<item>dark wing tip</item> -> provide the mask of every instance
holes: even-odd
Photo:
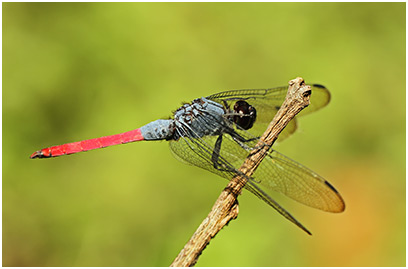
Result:
[[[318,88],[322,88],[326,89],[326,87],[320,84],[312,84],[312,86]]]
[[[339,194],[339,192],[333,187],[335,186],[332,186],[329,182],[325,180],[324,183],[333,191],[337,194]]]
[[[320,84],[312,84],[312,87],[316,89],[319,89],[326,93],[328,96],[327,104],[328,103],[329,103],[331,99],[331,94],[329,90],[327,89],[328,88]],[[313,93],[313,89],[312,90],[312,95]]]
[[[338,191],[327,181],[324,181],[325,185],[329,187],[337,196],[339,200],[338,206],[335,210],[329,211],[335,213],[340,213],[344,211],[345,209],[345,204],[343,199],[340,195]]]

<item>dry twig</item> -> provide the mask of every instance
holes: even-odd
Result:
[[[282,131],[291,120],[304,108],[309,105],[309,99],[311,92],[310,86],[305,85],[304,80],[299,77],[289,82],[289,87],[286,98],[281,107],[253,150],[249,155],[239,170],[243,174],[238,174],[232,179],[216,201],[211,211],[196,230],[192,237],[184,247],[170,266],[179,267],[193,266],[197,262],[198,258],[213,237],[230,221],[238,216],[238,206],[237,197],[241,192],[246,183],[248,178],[250,178]]]

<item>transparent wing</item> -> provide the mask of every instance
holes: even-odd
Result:
[[[251,181],[264,190],[270,190],[282,193],[290,198],[308,206],[329,212],[342,212],[345,206],[342,198],[335,188],[326,180],[311,170],[278,152],[272,149],[262,162],[255,172]],[[257,141],[246,142],[241,145],[226,133],[222,138],[220,154],[217,160],[218,164],[214,166],[213,154],[216,137],[209,136],[199,139],[184,138],[177,141],[171,141],[170,146],[173,152],[183,161],[202,168],[228,179],[232,178],[240,167]],[[244,138],[249,139],[250,135]]]
[[[176,158],[183,162],[200,167],[227,179],[229,180],[238,173],[237,167],[239,168],[248,154],[248,151],[237,145],[236,142],[224,135],[225,139],[223,139],[222,148],[219,156],[217,160],[217,168],[214,167],[213,154],[214,148],[210,146],[215,144],[216,138],[208,136],[203,138],[192,139],[187,137],[183,137],[176,141],[170,141],[170,147]],[[287,219],[309,234],[312,234],[303,225],[266,193],[250,178],[245,186],[245,188],[272,207],[279,213]],[[232,144],[235,148],[229,148]]]
[[[221,92],[207,97],[209,99],[232,108],[237,100],[246,100],[250,105],[254,106],[257,112],[257,117],[254,126],[249,131],[256,136],[261,136],[279,109],[285,99],[288,88],[286,85],[282,87],[279,87],[267,89],[259,89],[237,90]],[[330,93],[323,85],[313,84],[311,87],[312,92],[310,100],[310,105],[302,111],[290,122],[279,136],[278,141],[282,141],[296,131],[297,126],[296,122],[296,118],[313,112],[327,105],[330,100]]]
[[[287,219],[299,227],[311,236],[311,232],[306,228],[298,221],[287,211],[282,207],[273,199],[261,189],[251,180],[249,180],[245,186],[245,188],[252,192],[253,194],[265,202],[272,207],[279,213]]]
[[[340,212],[344,211],[345,205],[343,199],[334,187],[322,177],[311,170],[276,151],[271,150],[255,172],[253,177],[255,182],[261,187],[279,192],[303,204],[328,212]]]
[[[245,187],[248,190],[271,206],[286,218],[306,232],[310,234],[308,230],[288,212],[283,208],[273,199],[268,194],[265,190],[271,190],[279,192],[303,204],[319,209],[330,212],[342,212],[344,209],[344,203],[342,198],[332,185],[311,170],[272,149],[255,172],[252,178],[249,179]],[[239,168],[255,145],[258,140],[252,140],[253,136],[247,132],[243,132],[246,136],[242,137],[248,142],[240,142],[235,140],[228,134],[224,134],[220,137],[212,136],[207,136],[200,138],[181,137],[178,141],[170,141],[170,147],[176,158],[186,163],[200,167],[229,180],[238,173]],[[222,139],[220,150],[213,148],[218,139]],[[215,160],[214,158],[214,151],[220,152]]]

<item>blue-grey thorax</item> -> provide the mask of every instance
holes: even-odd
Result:
[[[143,136],[145,140],[160,140],[164,139],[169,140],[174,139],[176,140],[182,136],[185,136],[193,138],[198,138],[209,135],[217,135],[223,132],[227,125],[224,108],[221,104],[204,98],[194,99],[190,104],[185,104],[174,112],[174,119],[164,120],[156,120],[140,128]]]

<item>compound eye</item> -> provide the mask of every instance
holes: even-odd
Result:
[[[249,105],[246,101],[240,100],[235,103],[234,108],[234,113],[235,111],[233,118],[234,123],[242,128],[242,129],[247,130],[251,128],[255,122],[256,118],[256,110],[253,106]]]

